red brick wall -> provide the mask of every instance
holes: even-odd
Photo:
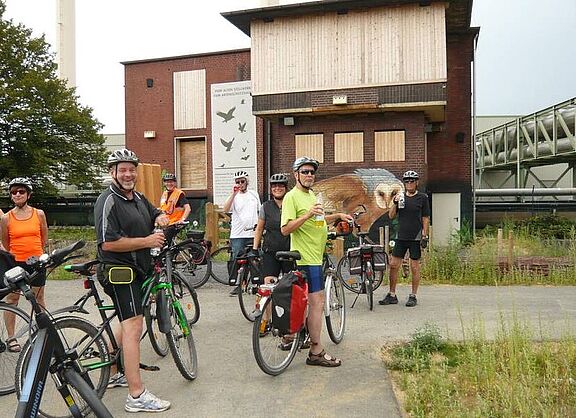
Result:
[[[197,197],[212,197],[212,191],[211,104],[210,90],[212,84],[248,80],[250,79],[250,50],[244,50],[206,54],[162,60],[152,60],[125,64],[125,94],[126,146],[136,152],[143,162],[161,164],[163,169],[175,172],[174,149],[174,137],[205,137],[207,142],[207,168],[208,190],[191,194]],[[206,129],[174,130],[173,97],[173,72],[206,69]],[[257,118],[256,126],[259,160],[261,163],[263,128],[262,120]],[[143,130],[156,130],[156,139],[143,139]],[[259,164],[259,190],[262,190],[263,180],[262,164]],[[153,79],[153,88],[147,88],[146,79]]]
[[[312,117],[295,117],[295,126],[283,126],[281,117],[271,120],[271,135],[272,139],[271,150],[271,162],[272,172],[291,172],[291,166],[296,157],[295,152],[294,138],[295,134],[320,133],[324,134],[324,160],[316,180],[320,180],[342,174],[350,173],[357,168],[385,168],[400,178],[403,172],[409,169],[418,171],[423,177],[421,185],[426,185],[426,173],[424,132],[425,118],[423,112],[388,112],[386,113],[347,115],[332,115]],[[398,162],[374,162],[374,132],[381,130],[405,130],[406,161]],[[334,133],[341,132],[364,132],[364,161],[356,163],[334,163]]]

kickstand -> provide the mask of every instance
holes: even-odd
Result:
[[[355,307],[354,306],[360,294],[361,293],[357,293],[355,298],[351,306],[350,307],[351,309]]]
[[[139,365],[140,369],[147,371],[158,371],[161,369],[157,366],[154,366],[148,365],[141,363]]]

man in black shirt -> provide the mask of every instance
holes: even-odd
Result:
[[[137,179],[138,158],[131,150],[123,149],[113,152],[108,158],[108,166],[113,182],[98,198],[94,209],[99,265],[99,278],[104,287],[105,292],[112,298],[120,321],[120,329],[115,330],[116,337],[123,350],[123,361],[125,376],[117,373],[110,380],[109,387],[128,387],[129,392],[124,409],[129,412],[159,412],[170,408],[170,402],[158,398],[145,388],[140,375],[140,340],[143,329],[143,317],[141,285],[151,267],[150,249],[163,246],[165,238],[162,232],[154,233],[154,224],[168,225],[168,217],[157,209],[141,194],[134,190]],[[122,280],[115,275],[118,271],[123,273]]]
[[[379,303],[381,305],[398,304],[398,299],[395,293],[399,268],[407,251],[409,251],[412,277],[412,291],[405,306],[412,307],[418,305],[416,296],[420,280],[420,268],[421,248],[426,248],[428,241],[428,233],[430,213],[430,209],[427,195],[417,191],[419,176],[415,171],[409,170],[403,174],[403,182],[406,190],[405,194],[397,193],[393,199],[394,204],[389,212],[390,219],[394,219],[398,214],[398,232],[390,263],[390,290]]]

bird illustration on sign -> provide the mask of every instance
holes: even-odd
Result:
[[[237,107],[232,107],[232,108],[227,111],[227,112],[218,111],[215,113],[223,119],[223,122],[227,122],[236,117],[233,114],[236,108]]]
[[[221,144],[225,147],[225,151],[230,151],[232,148],[233,143],[235,139],[236,138],[233,138],[229,141],[225,141],[224,139],[220,138],[220,140]]]
[[[245,123],[241,123],[237,124],[239,125],[238,127],[239,131],[243,133],[246,132],[246,121]]]

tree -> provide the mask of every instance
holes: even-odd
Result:
[[[14,177],[30,177],[36,188],[43,194],[54,194],[56,190],[55,183],[75,185],[81,188],[100,188],[100,176],[105,160],[104,137],[97,132],[104,126],[93,117],[91,108],[80,105],[74,89],[68,88],[63,80],[58,79],[53,54],[49,52],[49,46],[44,37],[34,38],[31,30],[4,18],[6,6],[4,0],[0,0],[0,181],[5,182]]]

